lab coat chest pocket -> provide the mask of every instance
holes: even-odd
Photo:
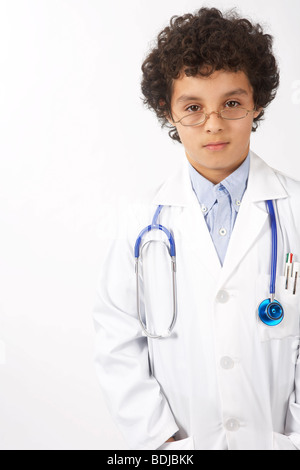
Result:
[[[293,294],[294,279],[290,277],[289,284],[289,288],[286,290],[286,280],[284,276],[277,276],[276,281],[276,290],[275,299],[281,303],[284,311],[284,317],[281,323],[275,326],[269,326],[264,324],[258,317],[258,306],[263,300],[270,297],[269,293],[270,277],[268,274],[263,274],[257,277],[256,291],[257,309],[256,314],[259,337],[261,341],[266,341],[274,339],[282,339],[286,337],[299,336],[300,300],[300,286],[297,285],[296,293]]]

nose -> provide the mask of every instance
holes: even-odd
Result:
[[[211,112],[206,114],[206,120],[204,124],[205,131],[213,134],[217,133],[223,129],[223,125],[224,121],[221,117],[219,113],[217,111],[213,111]]]

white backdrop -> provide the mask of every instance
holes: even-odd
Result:
[[[126,449],[125,444],[108,413],[97,380],[93,363],[94,331],[92,316],[97,278],[103,257],[114,223],[123,206],[142,190],[157,186],[184,155],[182,146],[171,141],[166,130],[162,131],[153,113],[143,108],[140,90],[140,66],[152,41],[173,15],[192,12],[204,5],[225,8],[237,6],[242,14],[262,23],[275,38],[275,49],[281,69],[281,84],[277,97],[266,113],[266,118],[252,138],[252,148],[273,166],[300,180],[299,124],[300,98],[300,5],[299,0],[226,0],[201,2],[192,0],[115,0],[105,3],[101,0],[0,0],[0,113],[1,127],[0,150],[0,449]]]

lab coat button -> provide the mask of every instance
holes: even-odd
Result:
[[[239,422],[235,419],[228,419],[225,424],[225,428],[229,431],[231,432],[235,432],[239,430],[240,426]]]
[[[224,290],[220,290],[217,295],[217,301],[221,303],[225,303],[229,300],[229,296],[228,292]]]
[[[234,366],[234,361],[229,357],[225,356],[221,358],[220,363],[221,367],[226,370],[229,370],[233,368]]]

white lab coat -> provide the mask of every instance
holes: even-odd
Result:
[[[122,234],[118,234],[109,251],[100,282],[94,314],[96,331],[95,362],[98,377],[112,415],[131,449],[157,449],[176,432],[176,439],[183,442],[167,444],[168,448],[251,450],[300,450],[300,367],[298,363],[300,304],[300,280],[295,296],[290,290],[285,290],[284,266],[286,253],[292,252],[296,260],[300,261],[300,183],[271,168],[251,151],[248,184],[230,241],[223,267],[221,266],[197,199],[192,189],[186,160],[178,172],[167,180],[152,201],[134,205],[124,219],[128,222]],[[171,230],[176,241],[178,318],[172,335],[168,339],[152,340],[144,336],[137,317],[133,246],[140,230],[150,224],[158,204],[164,205],[158,221]],[[162,243],[145,244],[143,251],[141,286],[141,311],[147,315],[149,329],[161,332],[168,327],[172,316],[172,286],[169,254]],[[273,199],[277,217],[278,239],[278,255],[276,297],[283,304],[285,315],[282,324],[272,327],[262,324],[256,311],[260,302],[269,297],[271,250],[271,228],[265,200]],[[161,231],[146,235],[144,242],[151,238],[166,240]]]

